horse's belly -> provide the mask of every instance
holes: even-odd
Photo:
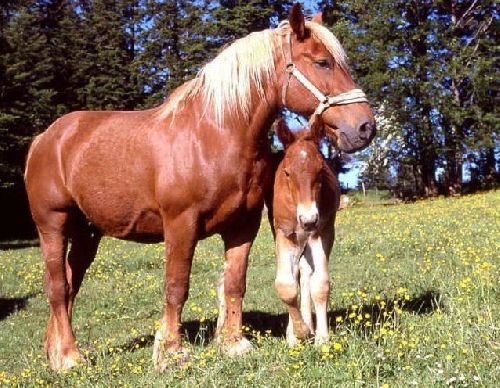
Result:
[[[163,240],[163,225],[159,210],[152,207],[144,207],[132,202],[111,203],[105,200],[96,202],[90,201],[84,198],[80,198],[78,205],[89,221],[94,225],[105,235],[125,239],[137,241],[152,242]]]
[[[153,184],[139,174],[124,174],[118,169],[105,169],[100,166],[94,166],[91,170],[83,163],[76,172],[72,175],[70,188],[72,195],[78,206],[90,222],[98,228],[103,234],[119,238],[137,240],[157,240],[163,237],[163,225],[158,206],[155,202]]]

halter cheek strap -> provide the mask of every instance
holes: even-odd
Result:
[[[320,115],[329,108],[336,105],[343,105],[361,102],[368,102],[365,93],[360,89],[353,89],[347,92],[342,93],[335,96],[326,96],[313,84],[305,76],[295,65],[292,60],[292,47],[291,32],[288,32],[287,37],[288,45],[289,49],[287,53],[284,50],[283,54],[286,63],[285,70],[287,74],[282,92],[282,101],[284,106],[286,106],[286,97],[290,80],[293,75],[307,90],[308,90],[315,96],[319,103],[314,113]]]

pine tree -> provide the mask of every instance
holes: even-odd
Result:
[[[90,110],[133,109],[141,100],[142,94],[133,70],[133,64],[136,54],[135,31],[135,11],[137,7],[137,1],[123,0],[94,0],[84,14],[84,31],[87,44],[87,62],[84,71],[87,77],[87,84],[79,91],[83,98],[85,106]]]

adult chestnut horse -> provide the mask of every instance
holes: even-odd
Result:
[[[270,186],[268,129],[283,106],[308,117],[314,112],[320,113],[338,140],[338,147],[349,152],[365,147],[374,134],[374,117],[363,93],[358,89],[348,73],[345,55],[338,41],[321,23],[319,15],[312,22],[304,21],[300,6],[294,5],[287,21],[275,29],[254,33],[234,42],[203,68],[197,77],[178,88],[162,106],[151,110],[131,112],[73,112],[59,119],[34,140],[28,155],[25,179],[32,215],[37,227],[46,267],[45,284],[50,310],[45,342],[45,348],[51,367],[56,370],[69,368],[82,361],[71,325],[72,307],[86,270],[93,261],[101,235],[143,242],[166,241],[165,301],[163,317],[155,338],[153,357],[156,370],[165,368],[165,352],[181,351],[180,325],[182,308],[188,296],[189,280],[193,254],[197,241],[216,233],[220,234],[225,244],[225,267],[218,337],[224,349],[233,354],[240,354],[252,346],[241,334],[243,297],[245,292],[248,254],[259,227],[264,193]],[[66,258],[68,240],[72,247]]]
[[[275,285],[279,296],[287,306],[289,313],[289,322],[286,333],[287,341],[290,345],[296,344],[298,339],[304,339],[310,334],[315,334],[315,343],[322,343],[328,341],[327,307],[330,283],[328,269],[328,261],[334,239],[334,223],[340,200],[340,188],[336,176],[319,151],[319,143],[323,134],[323,124],[319,116],[314,116],[310,125],[310,130],[293,133],[282,122],[278,123],[277,135],[285,147],[284,155],[276,171],[273,200],[273,226],[275,234],[277,265],[277,271]],[[312,300],[316,314],[316,329],[313,324],[311,308]],[[298,292],[300,278],[300,312],[298,305]]]

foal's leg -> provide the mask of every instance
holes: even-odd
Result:
[[[319,237],[309,239],[309,244],[312,255],[313,265],[314,270],[311,276],[311,296],[314,304],[316,315],[316,328],[315,343],[318,344],[328,341],[328,332],[327,309],[329,295],[330,285],[328,267],[328,261],[329,255],[333,241],[333,230],[329,230],[328,233],[322,233]]]
[[[233,230],[221,234],[225,245],[225,267],[223,275],[223,285],[219,284],[219,305],[220,313],[217,328],[216,338],[222,345],[223,350],[230,355],[241,355],[253,349],[253,345],[242,335],[242,308],[243,298],[246,291],[246,274],[247,270],[249,253],[254,239],[255,239],[260,223],[260,213],[256,214],[250,215],[246,218],[246,225],[238,230]]]
[[[65,212],[52,210],[44,212],[42,223],[39,216],[37,224],[42,252],[45,262],[45,288],[49,303],[50,314],[47,327],[44,346],[51,368],[57,371],[68,369],[83,361],[81,356],[77,349],[70,319],[68,315],[68,307],[69,293],[66,272],[66,255],[67,245],[66,228],[69,215]]]
[[[181,315],[184,304],[187,299],[189,290],[189,279],[194,251],[197,240],[197,231],[195,217],[191,214],[185,213],[174,220],[164,221],[164,229],[166,250],[165,294],[164,311],[160,326],[156,333],[153,351],[153,361],[155,368],[158,372],[164,371],[167,365],[165,358],[165,353],[180,353],[182,360],[187,359],[187,351],[182,348],[180,331],[181,321]]]
[[[297,299],[298,295],[298,270],[295,262],[296,258],[299,253],[299,247],[285,236],[279,228],[276,232],[276,242],[277,272],[275,282],[275,286],[279,296],[287,306],[289,314],[289,323],[287,329],[287,341],[289,345],[295,345],[298,339],[303,340],[309,335],[309,330],[302,317],[298,307],[298,303]]]
[[[307,245],[304,254],[299,261],[300,285],[300,308],[301,314],[305,323],[309,329],[311,334],[314,335],[315,331],[312,318],[312,311],[311,288],[311,278],[313,271],[314,265],[312,259],[310,247]]]

